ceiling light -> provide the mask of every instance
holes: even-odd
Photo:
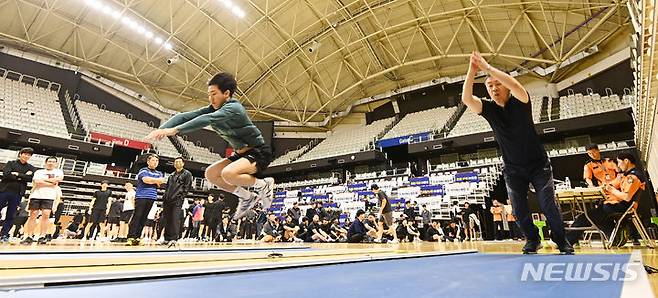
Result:
[[[163,43],[163,39],[161,37],[157,37],[154,39],[155,43],[159,45]]]
[[[147,31],[144,33],[147,38],[149,39],[153,38],[154,34],[150,31]]]
[[[173,49],[173,45],[171,43],[167,42],[164,44],[164,48],[168,50],[172,50]]]

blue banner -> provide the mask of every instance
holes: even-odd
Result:
[[[411,186],[416,186],[429,185],[430,182],[429,177],[414,177],[409,179],[409,182]]]
[[[365,183],[355,183],[357,184],[352,184],[348,185],[348,190],[351,191],[355,191],[366,190],[367,188],[367,184]]]
[[[394,138],[384,139],[380,140],[376,142],[377,146],[384,148],[390,147],[417,142],[425,140],[429,140],[431,133],[429,132],[420,133],[404,136]]]
[[[455,182],[478,182],[480,181],[478,176],[476,172],[471,172],[473,171],[469,172],[457,173],[455,175]]]
[[[359,196],[374,196],[374,192],[370,191],[358,191],[357,194]]]
[[[427,185],[425,186],[421,186],[421,193],[422,195],[431,196],[443,196],[444,194],[444,189],[443,185]]]

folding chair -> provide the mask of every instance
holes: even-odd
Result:
[[[612,247],[613,246],[622,247],[627,241],[622,241],[615,243],[615,239],[617,235],[623,227],[629,218],[634,225],[643,240],[648,247],[655,249],[656,245],[654,241],[650,238],[644,226],[641,221],[639,216],[637,212],[637,208],[639,204],[639,201],[642,191],[638,191],[632,199],[632,203],[629,207],[624,213],[620,213],[612,214],[608,217],[617,217],[615,228],[614,228],[608,241],[608,246]]]

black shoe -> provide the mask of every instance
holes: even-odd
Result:
[[[537,252],[542,246],[541,242],[538,240],[528,240],[524,246],[522,250],[523,254],[537,254]]]
[[[558,245],[558,249],[559,249],[561,255],[573,255],[574,253],[574,249],[571,244],[567,241],[561,245]]]
[[[9,236],[3,236],[1,237],[0,238],[0,243],[7,243],[11,242],[9,240]]]
[[[37,241],[38,244],[47,244],[47,242],[48,242],[46,237],[40,237]]]
[[[633,243],[632,241],[633,246],[641,246],[641,244],[639,240],[637,239],[633,239]]]
[[[34,241],[35,240],[31,237],[28,237],[26,238],[20,242],[20,244],[25,245],[31,245]]]

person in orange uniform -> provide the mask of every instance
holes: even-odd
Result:
[[[617,166],[613,160],[601,158],[601,154],[597,144],[591,144],[586,147],[588,156],[591,158],[584,166],[583,177],[589,187],[603,186],[607,183],[614,181],[617,175]]]
[[[634,156],[627,152],[617,155],[617,165],[621,172],[615,181],[619,183],[609,183],[603,186],[606,194],[605,200],[594,208],[587,211],[590,218],[607,236],[610,236],[614,228],[615,223],[607,217],[609,214],[625,212],[633,202],[634,197],[639,194],[639,190],[644,189],[646,180],[642,172],[636,168],[636,160]],[[580,214],[574,221],[571,227],[587,227],[591,225],[584,214]],[[584,231],[580,231],[570,230],[566,236],[570,243],[576,243]]]

